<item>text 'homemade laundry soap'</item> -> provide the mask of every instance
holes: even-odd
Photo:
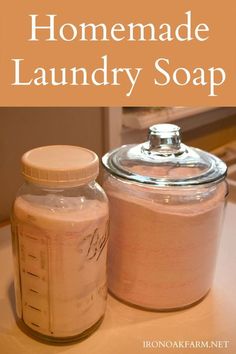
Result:
[[[95,181],[98,174],[99,164],[97,155],[89,150],[74,146],[58,146],[37,147],[22,156],[22,172],[26,181],[19,191],[13,206],[12,225],[17,316],[19,325],[28,333],[41,339],[57,342],[69,342],[88,336],[101,323],[105,310],[107,289],[106,268],[106,253],[108,233],[107,229],[108,219],[108,204],[106,196],[102,189]]]
[[[107,193],[110,203],[110,212],[111,218],[108,257],[108,287],[115,296],[126,302],[149,309],[164,310],[183,308],[195,303],[204,297],[211,287],[213,279],[227,190],[225,179],[227,169],[225,163],[213,155],[196,148],[189,147],[181,143],[179,127],[169,124],[153,125],[149,130],[149,141],[138,145],[126,145],[110,152],[103,157],[103,164],[107,172],[104,181],[104,188]]]

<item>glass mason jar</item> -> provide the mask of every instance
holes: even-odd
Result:
[[[223,216],[227,186],[225,179],[227,169],[225,164],[218,158],[204,151],[187,146],[181,143],[179,127],[169,124],[153,125],[149,130],[149,141],[138,145],[126,145],[110,152],[103,157],[103,162],[106,172],[103,186],[108,196],[110,204],[110,233],[108,255],[108,288],[118,298],[126,302],[145,308],[157,310],[181,309],[197,302],[207,294],[212,284]]]
[[[87,336],[95,330],[101,322],[105,311],[107,292],[106,261],[107,249],[108,200],[103,190],[95,181],[99,170],[98,156],[89,150],[73,146],[47,146],[34,149],[24,154],[22,158],[22,172],[26,182],[20,189],[14,203],[12,217],[12,226],[15,280],[16,307],[19,326],[28,333],[39,339],[55,342],[70,342]]]

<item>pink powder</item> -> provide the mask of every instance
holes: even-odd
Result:
[[[212,192],[206,196],[203,192],[195,194],[195,200],[190,199],[192,192],[187,189],[172,189],[170,193],[158,188],[143,187],[139,185],[120,181],[112,177],[108,177],[103,187],[109,196],[111,221],[110,227],[109,258],[108,268],[109,274],[109,290],[119,298],[136,305],[152,309],[167,309],[183,307],[191,304],[202,298],[210,289],[213,278],[224,206],[224,199],[226,192],[226,187],[224,182],[212,188]],[[186,201],[174,204],[173,199],[185,193]]]
[[[19,243],[19,275],[20,280],[16,278],[16,295],[18,316],[31,328],[43,334],[58,337],[65,337],[77,335],[94,325],[104,314],[106,302],[106,250],[108,209],[106,204],[95,200],[85,200],[82,206],[78,198],[68,197],[63,199],[66,208],[61,207],[50,209],[49,206],[52,199],[59,197],[48,195],[48,204],[44,207],[39,196],[28,197],[28,201],[21,197],[17,198],[14,205],[14,211]],[[16,260],[15,268],[18,268],[18,261]],[[44,197],[44,203],[47,204]]]

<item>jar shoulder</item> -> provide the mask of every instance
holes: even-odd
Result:
[[[106,194],[100,185],[96,181],[88,184],[72,188],[58,189],[47,188],[34,185],[30,183],[25,183],[20,187],[16,196],[16,200],[20,198],[30,203],[36,204],[41,205],[39,204],[58,207],[61,205],[62,209],[67,205],[78,206],[85,203],[85,201],[96,201],[104,203],[108,203]]]
[[[151,186],[146,184],[136,183],[121,179],[107,173],[103,182],[103,186],[108,196],[112,195],[121,196],[130,200],[132,199],[145,201],[152,203],[173,205],[180,204],[196,203],[199,204],[209,200],[215,200],[215,202],[220,202],[224,200],[228,193],[228,188],[226,180],[223,180],[216,184],[208,184],[183,187],[173,187]]]

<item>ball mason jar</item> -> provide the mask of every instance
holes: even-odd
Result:
[[[23,330],[39,339],[55,342],[70,342],[87,336],[95,330],[101,322],[105,311],[107,291],[106,262],[107,248],[108,201],[103,189],[95,182],[99,169],[98,155],[89,150],[73,146],[47,146],[34,149],[24,154],[22,158],[22,172],[25,182],[19,191],[14,203],[12,217],[13,252],[14,256],[16,306],[18,324]]]
[[[227,186],[225,179],[227,169],[225,163],[211,154],[195,148],[189,147],[181,143],[179,127],[171,124],[161,124],[152,126],[149,130],[149,141],[138,145],[125,145],[106,154],[103,158],[103,165],[106,171],[103,186],[108,196],[110,204],[110,233],[108,255],[108,285],[110,292],[120,299],[128,303],[149,309],[158,310],[172,310],[186,307],[197,302],[207,294],[212,284],[227,191]]]

